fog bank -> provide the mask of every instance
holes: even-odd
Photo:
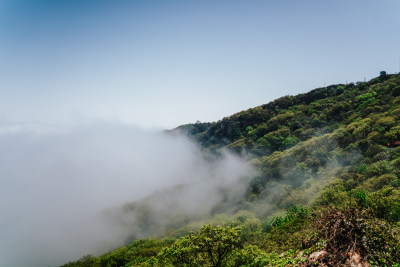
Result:
[[[132,126],[113,123],[96,123],[85,126],[73,127],[50,127],[36,124],[22,125],[0,125],[0,212],[0,234],[2,238],[0,245],[0,266],[50,266],[59,265],[87,254],[98,254],[120,245],[130,236],[140,238],[164,227],[163,223],[170,223],[169,219],[162,220],[168,213],[172,216],[183,213],[189,216],[209,212],[222,199],[221,188],[233,188],[245,181],[251,173],[251,169],[242,159],[227,153],[217,157],[203,153],[198,146],[185,137],[178,135],[167,135],[160,132],[144,130]],[[134,204],[126,204],[141,199],[152,199],[151,195],[166,189],[180,193],[168,194],[159,194],[158,200],[148,201],[154,214],[153,218],[158,218],[158,224],[153,228],[146,229],[138,227]],[[124,213],[117,211],[123,206]]]

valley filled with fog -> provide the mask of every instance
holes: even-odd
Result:
[[[115,123],[94,123],[86,126],[69,127],[49,126],[37,124],[15,125],[2,125],[0,137],[0,169],[1,173],[0,188],[2,199],[0,206],[2,216],[0,232],[2,237],[1,248],[4,256],[0,259],[0,266],[43,266],[59,264],[85,254],[98,254],[124,244],[128,236],[145,237],[157,229],[161,231],[170,218],[166,214],[189,216],[209,214],[210,210],[222,199],[218,189],[235,187],[247,179],[251,173],[250,168],[242,159],[227,153],[218,157],[202,152],[199,147],[187,138],[178,134],[171,134]],[[146,202],[150,209],[158,214],[155,228],[149,228],[147,232],[137,226],[140,219],[135,217],[135,210],[121,212],[122,206],[150,195],[165,190],[173,190],[178,185],[182,187],[178,192],[161,194],[164,198]]]

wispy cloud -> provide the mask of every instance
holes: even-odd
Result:
[[[0,233],[2,237],[0,266],[45,266],[63,263],[89,253],[94,254],[104,252],[121,244],[130,236],[142,237],[150,233],[135,225],[137,218],[134,210],[117,213],[117,208],[127,203],[142,199],[158,190],[171,189],[178,185],[184,185],[179,193],[165,194],[148,202],[158,216],[157,230],[164,227],[161,218],[167,209],[172,214],[182,213],[188,215],[209,211],[221,199],[219,188],[233,186],[250,174],[250,167],[239,158],[226,153],[218,158],[205,155],[199,147],[183,136],[143,130],[135,127],[113,123],[94,123],[89,126],[62,128],[31,124],[25,125],[2,125],[0,132],[0,193],[1,197],[0,210],[2,215],[0,221]],[[104,215],[112,213],[114,217],[111,219]]]

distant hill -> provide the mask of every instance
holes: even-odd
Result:
[[[125,254],[115,252],[87,259],[88,266],[107,266],[95,265],[95,261],[108,263],[120,257],[125,257],[121,262],[127,266],[172,266],[177,264],[177,255],[182,258],[182,266],[216,266],[195,245],[191,255],[184,254],[179,242],[175,241],[174,251],[164,249],[178,237],[189,234],[190,229],[197,229],[203,224],[221,225],[225,223],[240,227],[241,237],[238,247],[232,246],[229,252],[233,261],[224,260],[225,266],[315,266],[339,266],[354,263],[364,267],[368,264],[394,266],[400,261],[400,166],[400,148],[396,142],[400,140],[400,75],[381,72],[379,76],[366,82],[332,85],[294,96],[284,96],[269,103],[237,113],[213,123],[198,123],[183,125],[166,132],[171,133],[182,132],[198,142],[204,150],[218,155],[228,150],[247,159],[259,171],[246,184],[245,190],[239,194],[237,188],[229,188],[223,192],[224,197],[214,206],[209,214],[195,218],[181,214],[180,221],[174,221],[159,238],[137,241],[122,249]],[[186,235],[187,240],[199,238],[204,232],[197,232],[197,235]],[[143,243],[152,248],[151,253],[144,253]],[[176,189],[161,194],[176,195]],[[192,260],[192,265],[187,263],[188,257]],[[77,266],[76,262],[64,266]],[[145,205],[143,201],[133,205]],[[187,247],[194,245],[188,241]]]

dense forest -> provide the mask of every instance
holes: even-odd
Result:
[[[267,104],[236,113],[217,122],[182,125],[164,133],[172,135],[183,133],[198,143],[205,152],[216,157],[222,157],[226,150],[246,159],[256,171],[251,177],[239,185],[226,188],[219,188],[220,200],[206,212],[193,215],[166,208],[159,211],[152,209],[149,201],[163,201],[169,196],[177,196],[185,191],[186,185],[155,193],[147,198],[121,207],[122,211],[136,213],[140,219],[134,227],[144,235],[133,234],[126,238],[127,245],[98,256],[87,255],[78,260],[67,263],[62,266],[282,266],[379,266],[400,266],[400,151],[400,75],[381,72],[379,76],[369,81],[334,85],[315,89],[307,93],[294,96],[284,96]],[[172,207],[173,203],[166,203],[164,207]],[[158,223],[162,217],[164,224]]]

